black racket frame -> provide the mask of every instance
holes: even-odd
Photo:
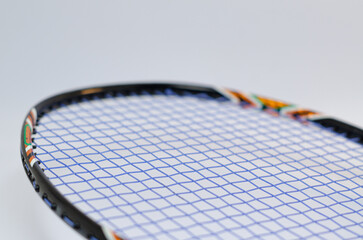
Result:
[[[142,83],[138,84],[116,85],[101,87],[86,88],[60,94],[46,99],[35,106],[37,114],[36,124],[33,129],[33,135],[36,131],[36,127],[39,120],[44,114],[64,105],[80,102],[85,99],[89,100],[97,97],[102,98],[119,94],[126,96],[133,94],[141,94],[144,92],[151,94],[156,94],[170,89],[174,92],[181,95],[185,92],[198,94],[202,93],[214,98],[224,98],[228,100],[224,95],[215,89],[210,87],[192,85],[161,83]],[[26,153],[24,138],[24,130],[26,126],[26,121],[24,121],[21,134],[21,158],[26,173],[35,190],[51,209],[66,222],[83,236],[89,239],[96,240],[108,240],[105,235],[100,225],[84,214],[74,206],[56,189],[43,172],[41,166],[38,161],[31,167],[29,161],[29,157]],[[363,144],[363,130],[332,118],[324,118],[311,121],[317,123],[338,133],[344,135],[348,138],[354,138],[358,142]],[[32,139],[32,149],[36,148]]]

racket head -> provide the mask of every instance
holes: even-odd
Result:
[[[241,92],[222,89],[189,85],[175,84],[134,84],[89,88],[61,94],[47,99],[38,104],[30,111],[25,120],[22,128],[21,139],[21,155],[24,168],[28,177],[34,188],[49,207],[68,224],[88,239],[122,239],[108,226],[102,225],[87,215],[77,207],[58,190],[43,171],[42,167],[42,163],[35,154],[35,148],[33,136],[36,132],[39,119],[57,109],[84,102],[95,101],[99,99],[116,98],[135,97],[147,95],[150,96],[173,96],[188,97],[198,99],[207,99],[207,101],[224,102],[231,102],[243,108],[251,108],[258,109],[280,118],[291,118],[305,125],[314,125],[318,124],[347,138],[359,143],[363,143],[363,131],[360,129],[332,118],[326,117],[316,112],[298,107],[294,105],[251,94],[246,94]]]

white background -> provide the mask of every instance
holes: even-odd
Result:
[[[118,1],[64,0],[60,1],[18,0],[0,0],[0,46],[1,120],[0,221],[0,239],[83,239],[50,211],[33,190],[21,166],[19,150],[21,125],[27,111],[40,100],[53,94],[76,88],[111,83],[162,80],[218,85],[278,98],[333,115],[363,127],[363,0],[337,1],[327,0],[285,1],[277,0],[231,1],[195,0],[189,1],[153,0]]]

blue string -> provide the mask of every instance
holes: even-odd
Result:
[[[107,95],[105,99],[84,100],[80,103],[75,103],[52,111],[41,118],[35,138],[37,155],[49,179],[71,202],[94,220],[111,228],[120,235],[130,239],[193,239],[197,238],[232,239],[253,239],[278,238],[359,239],[363,233],[363,147],[338,135],[314,125],[305,126],[291,120],[274,117],[254,109],[244,109],[223,98],[214,99],[205,94],[185,92],[181,96],[169,89],[154,96],[146,92],[125,96],[121,94]]]

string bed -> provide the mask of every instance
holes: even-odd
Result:
[[[286,118],[274,117],[255,109],[245,109],[225,99],[215,99],[202,94],[196,95],[185,93],[181,96],[168,91],[154,95],[147,94],[111,97],[101,99],[87,100],[61,107],[51,111],[40,118],[35,139],[37,156],[47,177],[66,198],[93,220],[112,229],[119,235],[128,239],[279,239],[283,238],[292,239],[300,238],[315,239],[359,239],[363,234],[363,146],[313,124],[305,125]]]

